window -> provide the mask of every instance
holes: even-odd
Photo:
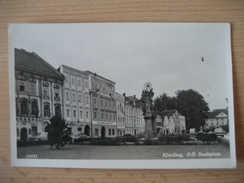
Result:
[[[90,112],[86,111],[86,116],[87,120],[89,117],[89,113]]]
[[[70,111],[71,110],[67,109],[67,117],[71,116],[70,115]]]
[[[31,114],[36,116],[37,117],[39,112],[38,107],[38,105],[37,100],[33,100],[31,103]]]
[[[83,128],[79,127],[78,126],[77,131],[82,131],[82,129]]]
[[[76,117],[76,110],[73,110],[73,115],[75,119]]]
[[[24,85],[20,85],[20,89],[18,90],[22,91],[25,91],[25,86]]]
[[[30,86],[30,94],[31,94],[35,95],[36,93],[36,84],[35,83],[31,83]]]
[[[28,104],[27,99],[23,99],[21,102],[21,115],[26,115],[27,117],[28,113]]]
[[[97,112],[95,110],[94,115],[95,120],[97,117]]]
[[[76,97],[74,93],[73,92],[73,100],[74,102]]]
[[[94,107],[98,106],[97,105],[97,101],[95,97],[94,99]]]
[[[114,137],[115,133],[115,129],[112,129],[112,134]]]
[[[49,98],[49,88],[45,86],[43,86],[43,95],[46,99],[46,97]]]
[[[82,102],[82,97],[83,96],[79,95],[79,102]]]
[[[75,81],[74,83],[74,78],[72,78],[72,83],[74,86]]]
[[[55,92],[54,99],[55,101],[59,102],[60,100],[59,96],[59,92]]]
[[[81,82],[82,81],[78,80],[78,86],[81,86]]]
[[[69,100],[69,94],[70,93],[66,92],[66,99]]]
[[[95,136],[98,136],[98,129],[95,129]]]
[[[88,88],[88,82],[86,81],[85,83],[85,87]]]
[[[80,111],[80,118],[84,117],[83,116],[83,111]]]
[[[109,136],[111,136],[111,129],[109,129]]]
[[[103,100],[101,100],[101,105],[103,108]]]
[[[18,86],[19,90],[19,91],[24,92],[26,88],[26,86],[25,88],[26,82],[24,81],[19,81],[19,88]]]
[[[69,80],[68,76],[65,76],[65,82],[68,83],[69,81]]]
[[[55,107],[55,114],[56,116],[60,116],[61,118],[61,105],[60,104],[56,104]]]
[[[103,120],[104,118],[104,113],[101,113],[101,116]]]
[[[87,95],[86,98],[86,104],[89,104],[89,99]]]
[[[59,97],[59,93],[55,93],[55,97]]]
[[[44,117],[50,117],[50,107],[49,103],[45,103],[44,106]]]
[[[106,114],[106,119],[108,119],[108,114]]]

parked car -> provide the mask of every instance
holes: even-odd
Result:
[[[221,128],[217,128],[214,130],[214,134],[216,134],[218,136],[224,137],[225,133],[225,131]]]
[[[46,132],[42,132],[41,134],[36,136],[30,137],[29,136],[29,140],[40,141],[44,141],[48,140],[48,136],[47,138],[48,133]]]
[[[81,142],[90,138],[89,136],[84,134],[81,132],[78,132],[74,133],[70,136],[71,138],[70,142],[72,143],[77,142]]]

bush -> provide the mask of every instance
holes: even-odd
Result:
[[[142,134],[138,134],[137,137],[139,139],[144,137],[144,135]]]
[[[205,133],[201,132],[200,132],[196,134],[196,138],[199,140],[201,140],[205,137]]]
[[[146,145],[159,145],[159,141],[157,140],[153,140],[149,138],[148,138],[144,140],[143,144]]]
[[[91,145],[118,145],[122,142],[122,138],[120,137],[114,137],[116,138],[106,139],[92,139],[90,142]]]
[[[182,141],[188,141],[190,140],[190,136],[186,134],[176,134],[171,135],[162,135],[158,137],[158,143],[161,144],[180,144],[184,142]]]
[[[136,142],[139,140],[134,136],[125,136],[122,138],[123,142]]]

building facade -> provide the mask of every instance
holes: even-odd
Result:
[[[116,109],[115,88],[115,82],[114,82],[96,74],[89,71],[85,71],[89,76],[89,85],[90,91],[89,89],[91,108],[91,118],[92,123],[91,128],[92,128],[91,135],[92,137],[97,138],[113,137],[117,136],[117,122]]]
[[[29,137],[35,136],[40,133],[44,131],[47,124],[52,116],[56,115],[63,116],[63,101],[62,97],[63,93],[63,86],[64,76],[60,73],[48,63],[35,53],[31,53],[26,51],[22,49],[15,49],[15,79],[16,101],[16,111],[17,133],[17,139],[25,141],[29,139]]]
[[[143,116],[142,105],[141,101],[134,96],[127,96],[129,97],[125,97],[125,122],[126,120],[125,127],[125,133],[128,134],[135,135],[142,134],[144,131],[145,133],[145,121]]]
[[[157,114],[156,121],[156,130],[158,127],[158,133],[161,133],[166,135],[173,134],[181,134],[186,132],[186,128],[185,117],[182,115],[176,110],[168,110]],[[160,126],[161,125],[163,126]]]
[[[207,114],[207,119],[205,120],[205,124],[207,128],[216,128],[222,126],[228,125],[228,108],[224,109],[216,109],[212,111],[207,113],[206,116]]]
[[[69,66],[62,65],[59,67],[59,71],[65,76],[65,80],[63,88],[64,92],[63,91],[64,111],[64,118],[68,124],[68,126],[70,133],[81,132],[86,135],[89,136],[91,135],[91,124],[90,105],[89,82],[89,77],[87,73],[81,71],[74,68],[69,67]]]
[[[118,93],[115,93],[116,102],[117,114],[117,134],[118,136],[122,136],[126,133],[125,120],[126,117],[125,112],[125,94],[122,95]]]

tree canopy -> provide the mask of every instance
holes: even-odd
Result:
[[[203,126],[205,123],[206,116],[206,112],[209,111],[208,103],[205,101],[203,96],[198,92],[194,90],[190,89],[188,90],[178,90],[175,97],[170,97],[166,94],[164,93],[158,97],[155,98],[154,102],[154,106],[157,110],[159,112],[167,110],[178,110],[178,112],[184,116],[185,116],[186,122],[186,127],[189,131],[190,128],[195,128],[199,130],[201,126]]]

